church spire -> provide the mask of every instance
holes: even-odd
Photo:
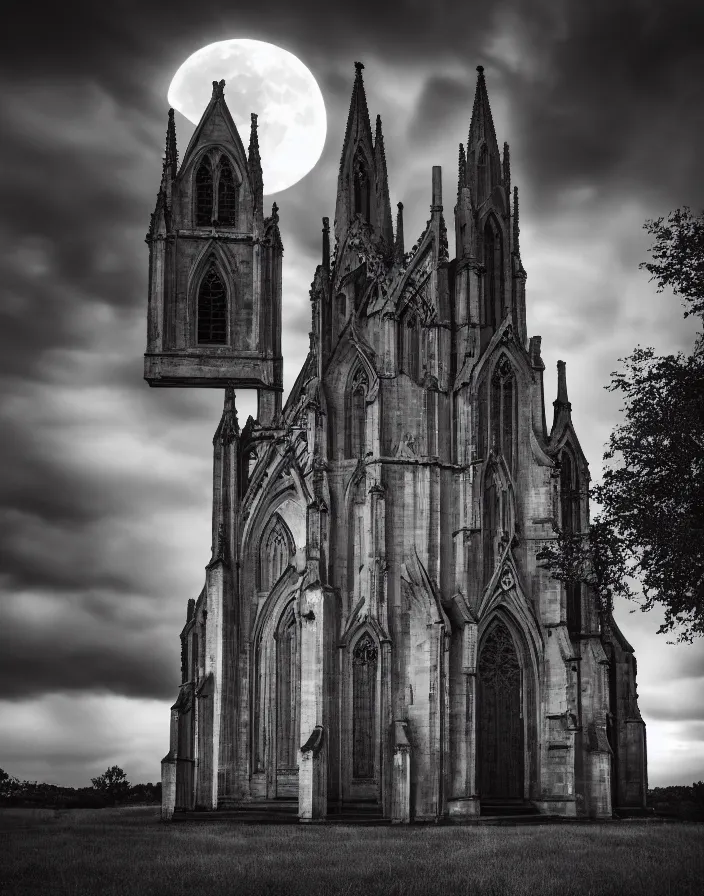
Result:
[[[172,180],[176,177],[178,165],[178,157],[174,116],[174,109],[170,108],[168,114],[168,118],[165,153],[164,164],[164,171]]]
[[[394,248],[394,259],[396,263],[401,264],[403,263],[405,253],[404,240],[403,217],[403,203],[399,202],[397,205],[397,213],[396,232]]]
[[[253,185],[255,213],[261,218],[263,215],[263,180],[262,169],[258,137],[258,126],[257,121],[258,117],[256,113],[251,113],[251,121],[250,138],[248,150],[248,165]]]
[[[483,66],[477,66],[478,75],[467,145],[467,181],[470,186],[474,186],[473,194],[479,207],[489,196],[494,186],[501,183],[501,161],[490,107]]]
[[[466,158],[464,146],[461,142],[459,148],[458,175],[458,202],[461,196],[462,190],[466,185]]]
[[[377,114],[376,119],[375,142],[374,147],[377,188],[376,192],[377,224],[379,232],[389,250],[393,247],[393,231],[388,182],[387,166],[382,128],[381,116]]]
[[[375,153],[364,85],[362,77],[363,63],[355,62],[355,79],[350,104],[340,163],[334,227],[336,241],[342,246],[348,230],[356,214],[360,214],[363,220],[373,224],[372,216],[376,208],[376,174]]]

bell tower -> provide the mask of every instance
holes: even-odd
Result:
[[[263,183],[257,131],[257,116],[252,113],[249,149],[246,153],[224,98],[225,81],[213,82],[212,96],[189,144],[179,167],[173,109],[169,111],[165,154],[161,184],[146,240],[149,247],[148,331],[144,375],[150,386],[233,387],[258,390],[260,423],[270,425],[280,412],[282,387],[281,322],[282,245],[276,203],[269,218],[263,216]]]

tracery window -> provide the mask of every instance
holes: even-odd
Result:
[[[360,154],[356,154],[354,162],[353,171],[354,214],[359,213],[366,222],[370,222],[370,200],[371,186],[366,164],[362,159]]]
[[[580,531],[580,493],[579,478],[576,463],[570,451],[566,447],[560,454],[560,505],[561,527],[564,532],[575,533]],[[581,631],[581,599],[582,585],[577,582],[567,582],[566,587],[566,596],[567,602],[566,611],[568,631],[573,634]]]
[[[199,344],[214,345],[227,345],[227,289],[213,258],[201,282],[198,294],[197,321],[197,340]]]
[[[376,715],[378,651],[376,644],[369,634],[364,634],[354,647],[352,659],[353,723],[353,778],[373,778],[375,774]]]
[[[217,220],[220,225],[231,226],[236,226],[238,214],[238,193],[231,164],[227,158],[223,157],[220,161],[218,183],[218,201]]]
[[[260,560],[260,591],[270,591],[282,575],[289,563],[291,554],[291,544],[284,524],[280,517],[276,516],[275,520],[264,537],[261,547]]]
[[[409,304],[404,311],[399,322],[399,347],[398,351],[399,363],[399,371],[405,373],[415,382],[419,383],[422,366],[422,322],[420,316],[413,306]]]
[[[346,422],[347,444],[346,457],[351,458],[363,457],[366,452],[366,398],[368,383],[366,375],[362,370],[358,369],[352,380],[347,397],[347,418]]]
[[[503,304],[503,242],[500,228],[493,215],[489,215],[484,230],[484,265],[485,269],[484,282],[483,323],[495,329],[502,318]]]
[[[295,615],[293,602],[291,602],[282,615],[276,634],[277,698],[277,717],[276,721],[277,743],[277,765],[279,769],[285,768],[289,769],[297,767],[297,750],[299,745],[298,704],[298,684],[300,660],[300,643],[298,625]]]
[[[491,383],[491,402],[490,406],[491,432],[491,449],[498,454],[502,454],[510,471],[513,473],[515,450],[516,418],[517,413],[516,390],[516,382],[514,370],[506,355],[502,355],[493,372]]]
[[[195,180],[196,190],[196,196],[195,223],[197,227],[210,227],[213,219],[213,173],[211,161],[209,157],[205,155],[197,171]]]
[[[489,162],[487,146],[483,144],[480,150],[477,165],[477,204],[480,205],[488,198],[490,191]]]
[[[483,581],[485,587],[493,575],[497,559],[496,554],[497,540],[501,527],[501,496],[496,474],[494,468],[489,468],[485,473],[482,514],[482,546],[483,568]]]

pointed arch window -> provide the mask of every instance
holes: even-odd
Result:
[[[358,369],[351,382],[347,399],[347,418],[346,422],[347,444],[346,457],[351,458],[365,457],[366,449],[366,399],[368,384],[367,377],[362,370]]]
[[[299,711],[299,691],[300,643],[298,625],[295,615],[293,602],[291,602],[283,613],[276,632],[277,697],[276,703],[277,717],[276,721],[277,747],[276,751],[278,769],[294,769],[297,765],[297,753],[300,737],[298,717]]]
[[[483,323],[495,329],[502,318],[503,310],[503,242],[501,230],[493,215],[489,215],[484,228],[484,262],[485,272],[484,276],[483,315]]]
[[[376,759],[375,755],[376,731],[376,719],[378,651],[377,645],[369,634],[364,634],[356,644],[353,651],[352,662],[353,720],[353,777],[359,779],[373,778],[375,774]]]
[[[292,541],[286,527],[281,518],[277,515],[262,541],[260,552],[260,591],[269,591],[273,588],[289,564],[293,551]]]
[[[480,150],[477,165],[477,204],[480,205],[489,197],[490,191],[490,175],[488,151],[486,144],[483,144]]]
[[[219,168],[218,187],[218,203],[217,220],[220,225],[229,226],[236,226],[238,221],[238,189],[234,177],[232,166],[226,157],[222,157]]]
[[[415,383],[420,383],[422,366],[422,352],[423,330],[421,317],[414,307],[409,303],[403,313],[399,323],[399,345],[398,349],[399,365],[399,371],[406,373]]]
[[[502,454],[510,471],[514,473],[514,462],[516,450],[515,442],[517,409],[516,394],[516,380],[513,368],[506,355],[502,355],[494,370],[491,381],[491,400],[490,404],[491,434],[491,449],[498,454]]]
[[[370,210],[371,184],[366,164],[359,153],[355,157],[353,171],[353,186],[354,214],[359,213],[366,222],[370,222]]]
[[[195,219],[196,227],[210,227],[213,219],[213,203],[214,199],[213,186],[213,170],[210,158],[205,155],[197,170],[195,181],[196,198]]]
[[[218,270],[216,262],[213,257],[201,282],[198,294],[197,319],[197,332],[198,344],[211,345],[227,345],[227,290],[223,279]]]
[[[482,514],[482,545],[483,567],[483,581],[485,587],[493,575],[497,559],[496,551],[498,540],[501,534],[502,513],[500,484],[495,469],[489,468],[485,473]]]
[[[580,509],[580,487],[578,470],[574,457],[568,448],[564,448],[560,456],[560,505],[561,527],[564,532],[571,533],[577,533],[581,530]],[[568,630],[572,635],[581,632],[581,607],[582,585],[577,582],[567,582],[566,587],[566,613]]]

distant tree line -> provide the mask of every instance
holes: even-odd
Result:
[[[72,788],[37,782],[22,781],[0,769],[0,806],[44,808],[101,808],[118,805],[160,804],[161,800],[161,782],[130,785],[123,770],[116,766],[111,766],[103,775],[91,779],[92,787]]]

